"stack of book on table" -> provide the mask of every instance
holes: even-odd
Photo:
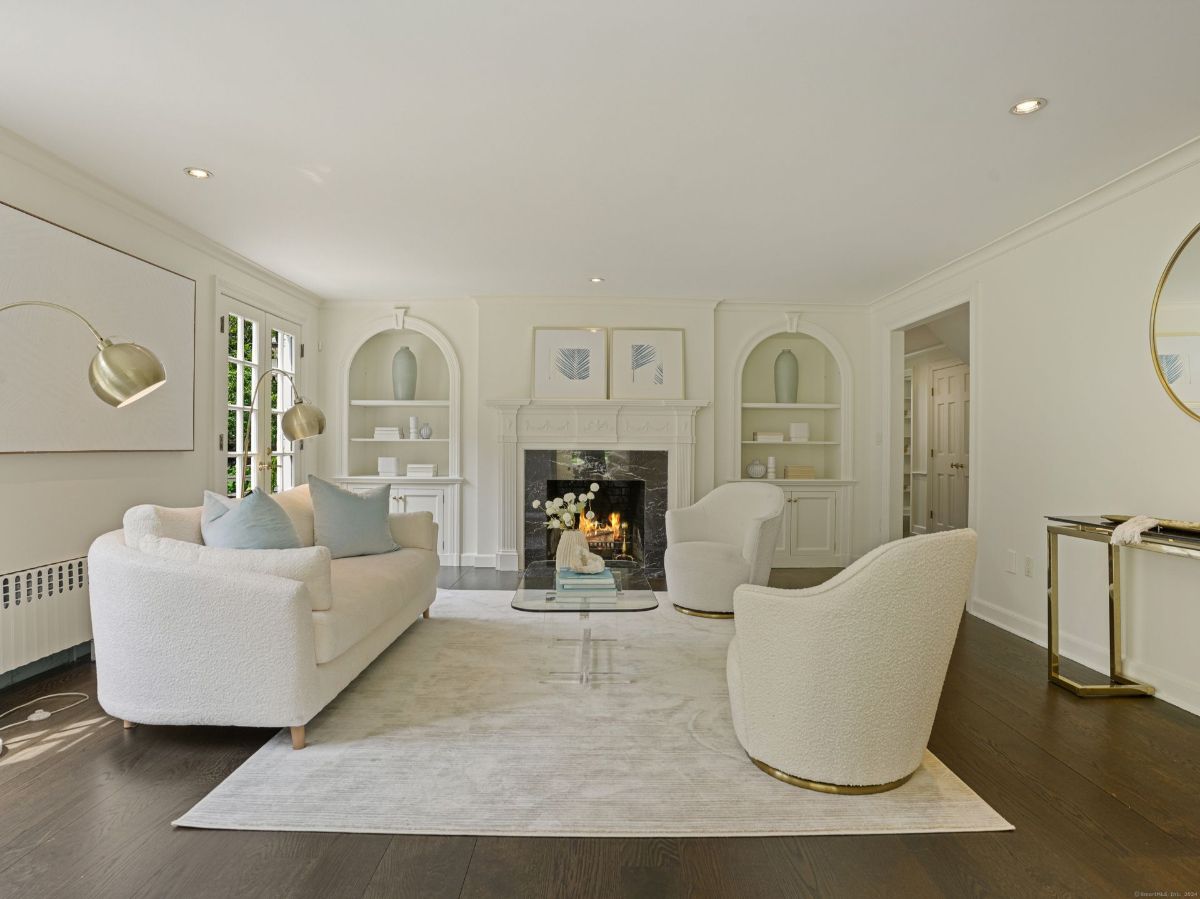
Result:
[[[806,465],[786,465],[784,469],[784,480],[816,479],[815,467]]]
[[[433,463],[426,464],[422,463],[408,463],[406,467],[406,477],[412,477],[429,478],[437,476],[437,465]]]
[[[784,434],[781,432],[771,432],[757,431],[753,433],[754,442],[761,443],[784,443]]]
[[[400,431],[398,427],[380,427],[376,426],[374,430],[374,438],[377,440],[393,440],[397,441],[401,439]]]
[[[579,573],[569,570],[558,570],[556,574],[555,592],[561,597],[576,595],[598,600],[615,599],[618,591],[612,571],[606,568],[600,572],[592,574]]]

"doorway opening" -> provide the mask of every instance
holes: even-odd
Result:
[[[901,453],[900,499],[903,536],[967,527],[970,483],[971,331],[970,304],[964,303],[904,329],[903,408],[902,439],[895,442]]]

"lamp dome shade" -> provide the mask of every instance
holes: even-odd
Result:
[[[160,360],[149,350],[135,343],[114,343],[106,339],[91,364],[89,372],[89,381],[94,392],[105,402],[118,408],[131,404],[159,387],[166,381],[166,372]]]
[[[299,400],[283,415],[281,426],[284,434],[288,440],[293,442],[317,436],[324,432],[326,425],[326,418],[322,410],[316,406]]]

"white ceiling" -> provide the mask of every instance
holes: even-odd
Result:
[[[93,0],[0,2],[0,124],[142,201],[327,298],[385,300],[471,295],[739,297],[814,302],[867,302],[1200,134],[1200,3],[1189,0],[874,0],[605,0],[314,2],[97,3]],[[1051,105],[1033,117],[1010,117],[1007,107],[1028,94],[1047,96]],[[203,184],[181,174],[183,165],[211,167],[218,177]]]

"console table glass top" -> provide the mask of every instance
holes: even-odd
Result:
[[[1147,543],[1158,546],[1176,546],[1181,549],[1195,551],[1200,558],[1200,534],[1166,527],[1157,527],[1142,533],[1143,544]],[[1109,536],[1120,523],[1100,516],[1046,516],[1052,522],[1100,531]],[[1139,545],[1131,545],[1127,548],[1146,548]]]
[[[549,613],[560,612],[634,612],[655,610],[659,605],[643,566],[633,562],[609,561],[605,566],[612,572],[616,582],[617,592],[590,594],[585,591],[567,593],[555,591],[556,566],[553,560],[532,562],[526,569],[511,603],[512,608],[520,611]]]

